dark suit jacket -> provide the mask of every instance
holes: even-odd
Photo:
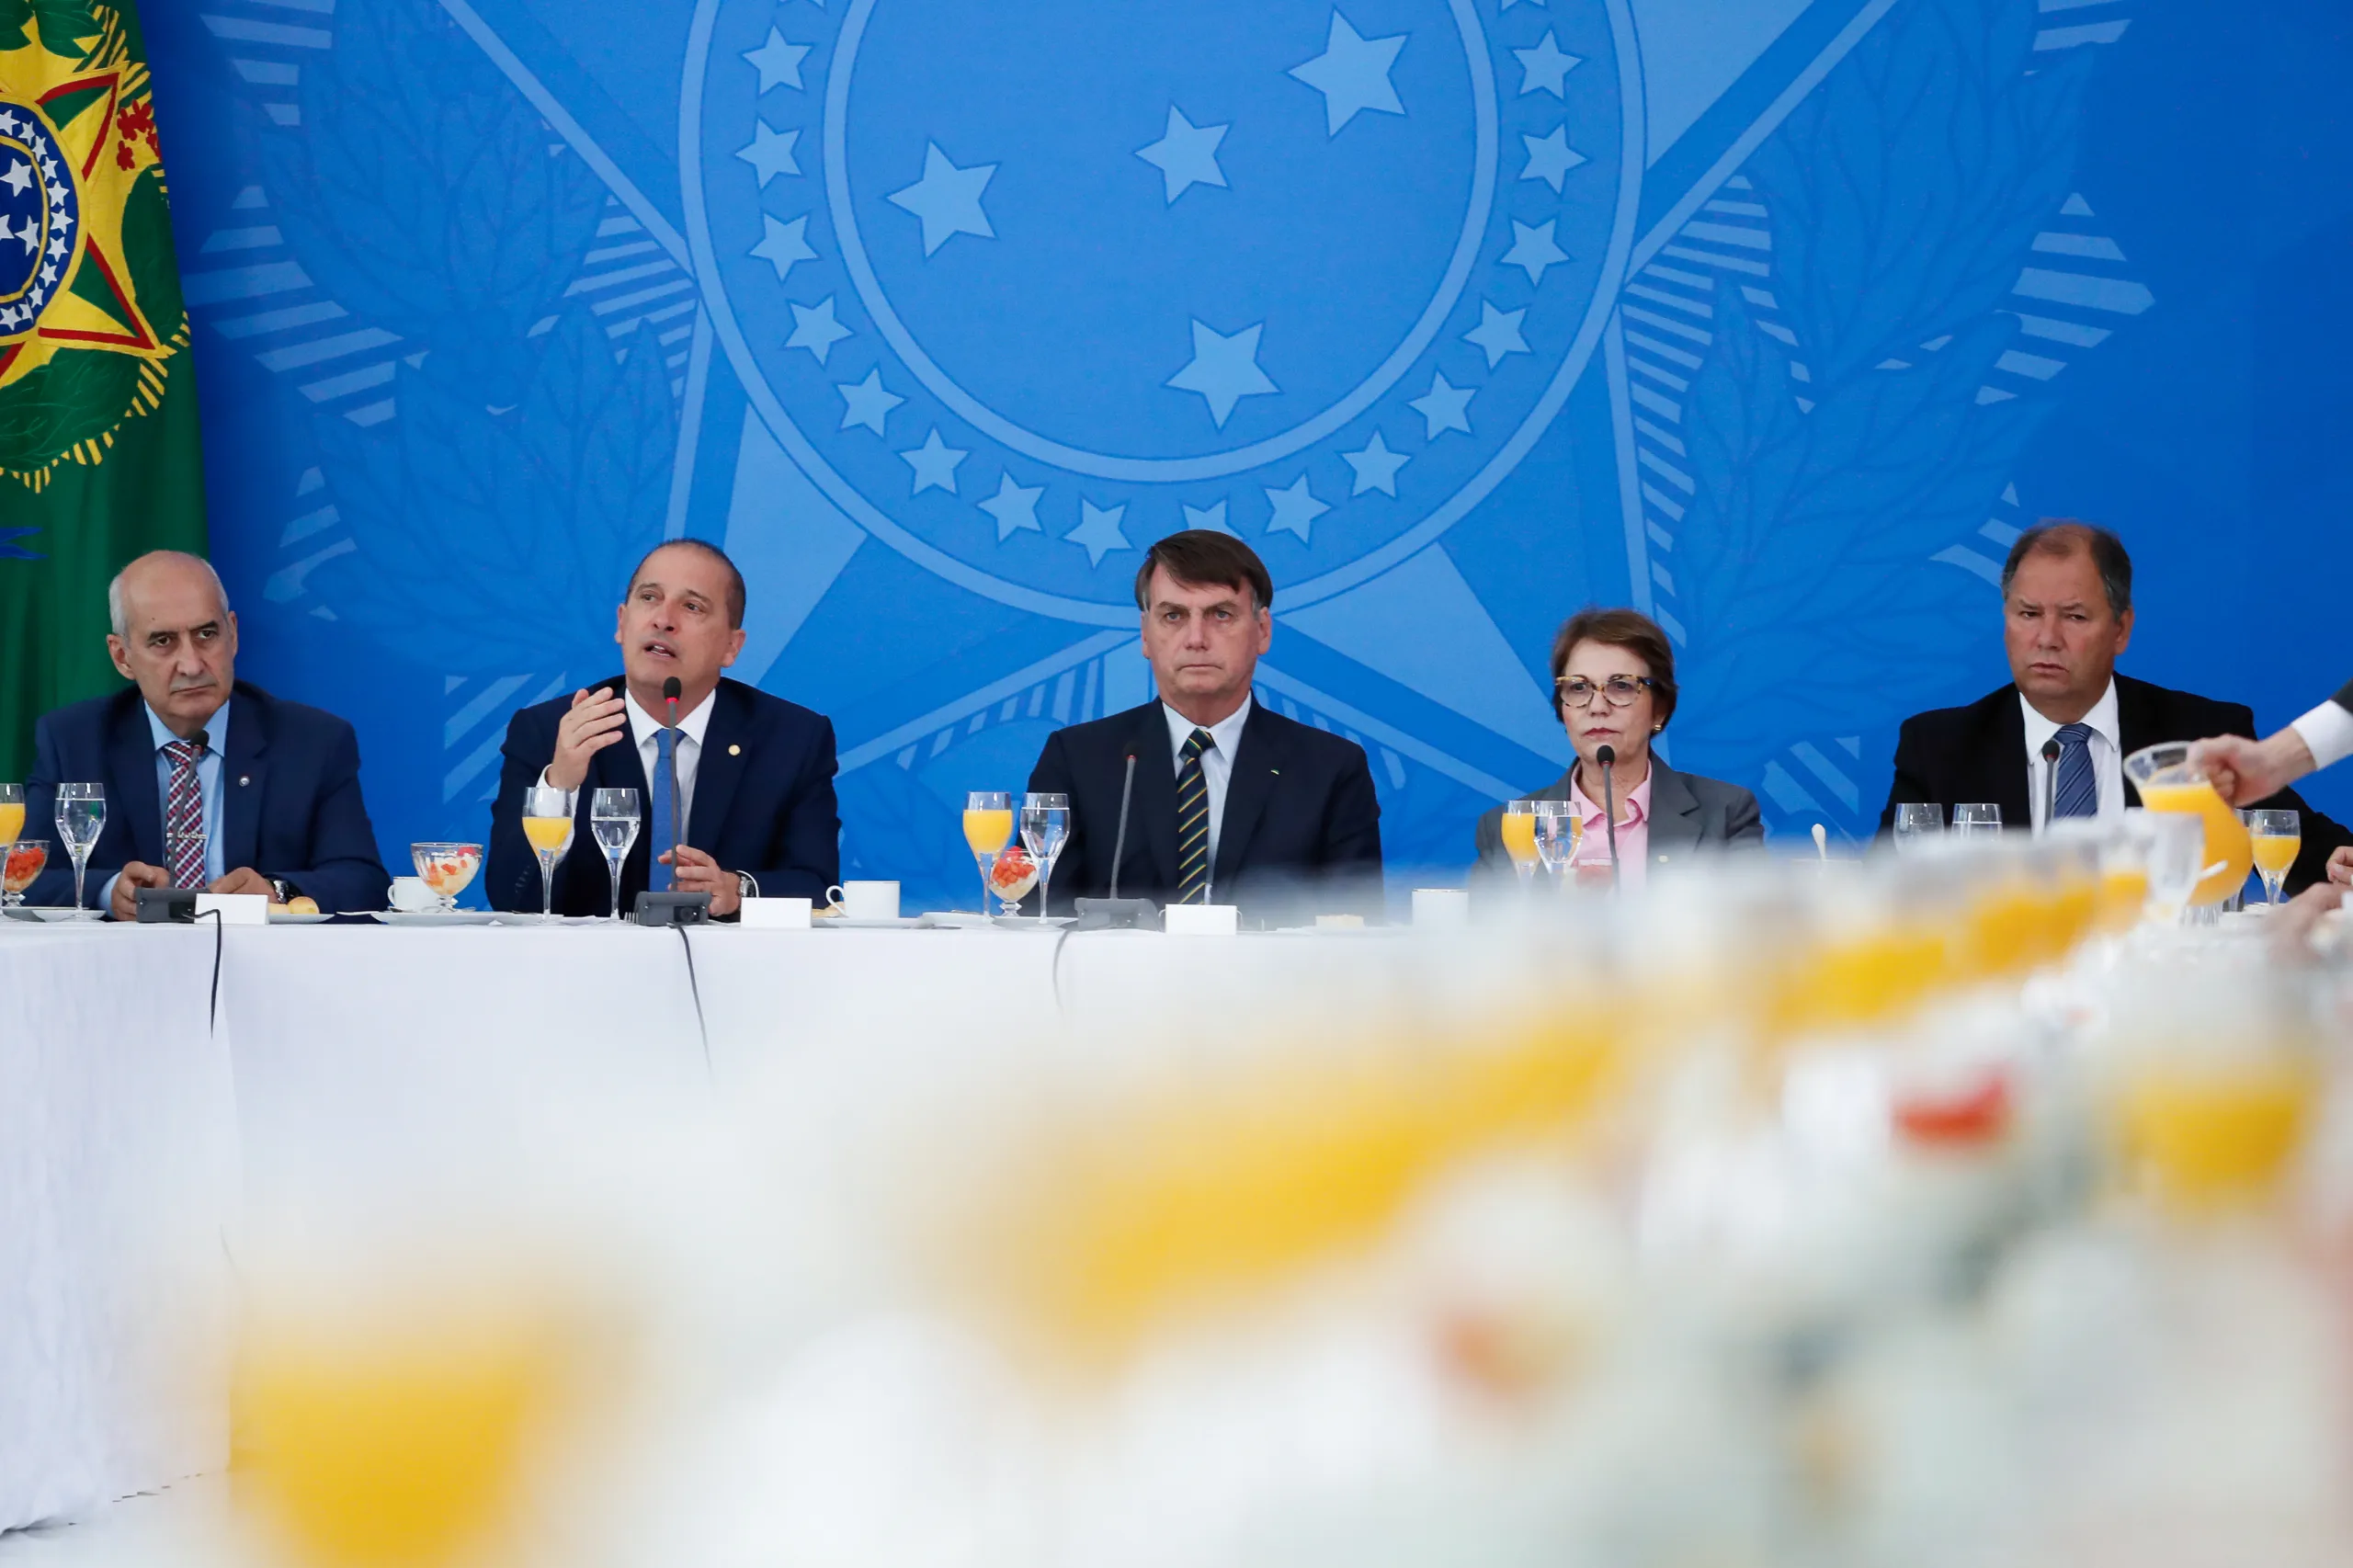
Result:
[[[1895,805],[1906,802],[1956,803],[1987,801],[1999,804],[2005,827],[2024,829],[2032,823],[2024,723],[2018,688],[2010,684],[1967,706],[1923,712],[1904,722],[1899,733],[1891,790],[1880,831],[1891,832]],[[2227,734],[2255,736],[2251,709],[2157,686],[2119,674],[2116,678],[2120,748],[2127,756],[2146,746]],[[2255,804],[2265,809],[2294,809],[2302,814],[2302,849],[2285,882],[2291,893],[2325,879],[2328,854],[2353,839],[2345,827],[2315,812],[2291,789]],[[2123,784],[2128,805],[2142,803],[2129,776]]]
[[[389,881],[362,798],[357,735],[348,722],[323,710],[277,698],[242,679],[233,685],[232,715],[222,759],[223,869],[247,868],[289,882],[328,912],[360,912],[385,908]],[[88,862],[86,899],[132,858],[158,867],[167,862],[153,736],[143,699],[134,687],[56,710],[37,723],[35,765],[27,787],[27,835],[51,839],[51,865],[27,892],[28,903],[63,905],[73,900],[72,867],[52,824],[57,784],[98,781],[105,787],[108,815]]]
[[[1211,875],[1213,899],[1240,905],[1253,920],[1304,919],[1319,913],[1380,914],[1382,903],[1378,801],[1365,751],[1356,744],[1287,718],[1255,699],[1233,761]],[[1137,757],[1129,827],[1119,875],[1120,895],[1168,901],[1177,887],[1176,763],[1163,707],[1157,699],[1129,710],[1058,731],[1048,738],[1029,781],[1029,790],[1064,792],[1071,798],[1071,835],[1054,868],[1051,893],[1054,909],[1067,913],[1074,898],[1107,895],[1127,755]]]
[[[823,904],[825,890],[838,880],[840,828],[835,788],[835,744],[831,722],[813,710],[724,677],[716,688],[699,760],[685,837],[689,846],[710,852],[724,869],[751,873],[764,896],[809,896]],[[521,828],[521,796],[552,760],[559,722],[573,701],[568,694],[517,711],[509,723],[485,864],[484,894],[495,909],[537,912],[541,906],[540,866]],[[653,796],[638,748],[625,725],[620,739],[593,755],[576,802],[574,837],[553,878],[553,905],[557,913],[578,915],[609,914],[612,887],[608,866],[590,825],[595,789],[635,788],[642,815],[652,811]],[[621,896],[625,914],[648,884],[652,862],[652,824],[645,823],[622,866]],[[625,685],[618,676],[595,684],[620,694]]]
[[[1675,865],[1688,861],[1694,854],[1764,844],[1760,810],[1753,792],[1731,783],[1673,769],[1653,755],[1648,842],[1651,863]],[[1501,804],[1483,812],[1475,824],[1476,870],[1483,876],[1517,876],[1500,838]],[[1571,800],[1574,767],[1560,778],[1527,798],[1563,801]]]

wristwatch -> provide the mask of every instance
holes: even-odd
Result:
[[[295,894],[291,885],[282,879],[269,878],[271,889],[271,902],[282,905],[290,903]]]

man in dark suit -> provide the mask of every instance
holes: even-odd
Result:
[[[744,646],[744,579],[724,552],[706,541],[681,539],[658,547],[639,564],[616,617],[625,674],[516,713],[508,728],[485,870],[485,892],[494,908],[535,912],[541,907],[540,869],[521,825],[525,791],[541,783],[562,792],[576,828],[552,881],[552,908],[562,915],[609,914],[613,885],[590,824],[595,790],[622,787],[637,790],[642,828],[623,865],[620,896],[625,912],[646,889],[708,892],[714,917],[733,917],[743,895],[823,897],[838,874],[839,822],[835,788],[835,745],[831,722],[807,709],[722,676]],[[676,788],[674,839],[671,784],[674,759]]]
[[[1162,540],[1148,551],[1135,580],[1144,655],[1152,665],[1159,696],[1142,707],[1058,731],[1047,740],[1029,782],[1031,792],[1063,792],[1071,798],[1071,833],[1056,866],[1052,890],[1056,906],[1108,892],[1128,758],[1135,760],[1127,835],[1118,871],[1119,893],[1167,903],[1233,903],[1259,920],[1327,913],[1379,914],[1381,904],[1379,807],[1366,754],[1353,743],[1279,715],[1253,699],[1254,669],[1271,642],[1271,579],[1256,552],[1233,535],[1188,529]]]
[[[216,574],[202,558],[158,551],[133,561],[110,585],[108,653],[133,687],[47,713],[36,728],[36,762],[27,788],[27,834],[49,835],[59,783],[95,782],[104,787],[108,817],[87,863],[93,906],[132,919],[138,888],[176,886],[225,893],[262,893],[279,903],[309,896],[327,914],[381,909],[389,884],[362,798],[357,740],[349,722],[322,710],[278,699],[233,676],[238,625]],[[30,903],[63,905],[74,897],[71,865],[59,844],[49,867],[26,894]]]
[[[1927,711],[1905,721],[1900,731],[1893,785],[1881,827],[1888,832],[1899,802],[1995,802],[2006,827],[2040,826],[2047,815],[2113,818],[2141,800],[2121,768],[2121,759],[2148,745],[2222,735],[2253,735],[2250,709],[2114,674],[2115,662],[2128,648],[2133,625],[2131,559],[2113,532],[2066,520],[2030,528],[2014,543],[2004,570],[2005,640],[2015,682],[1966,707]],[[2315,812],[2290,790],[2245,805],[2299,811],[2303,846],[2285,882],[2292,892],[2324,878],[2331,851],[2353,841],[2345,828]]]

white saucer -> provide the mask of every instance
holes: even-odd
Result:
[[[373,919],[390,926],[485,926],[498,923],[505,917],[494,912],[460,909],[453,911],[428,911],[414,912],[389,910],[369,912]]]
[[[813,917],[812,928],[866,929],[911,929],[922,925],[926,917],[919,916],[904,916],[890,918],[858,919],[842,916]]]
[[[102,920],[106,912],[94,909],[74,909],[67,907],[17,905],[6,911],[10,918],[30,922],[57,923]]]
[[[310,913],[272,911],[267,914],[267,923],[274,925],[314,925],[330,921],[335,917],[332,913],[324,912]]]

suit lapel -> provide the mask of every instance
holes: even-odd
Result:
[[[143,700],[134,687],[109,723],[107,772],[120,801],[108,800],[110,812],[119,811],[131,840],[121,859],[139,859],[159,866],[166,862],[153,739]]]
[[[2155,695],[2157,688],[2120,675],[2114,677],[2118,699],[2118,722],[2120,761],[2140,750],[2177,737],[2162,733],[2165,727]],[[2141,799],[2129,773],[2123,775],[2124,800],[2128,807],[2141,807]]]
[[[1682,775],[1667,767],[1654,756],[1652,762],[1650,806],[1647,843],[1654,859],[1679,855],[1699,844],[1702,829],[1699,802]]]
[[[1137,775],[1129,832],[1131,841],[1140,837],[1149,856],[1156,886],[1174,890],[1176,880],[1176,804],[1174,774],[1175,759],[1163,707],[1156,699],[1135,711],[1137,719],[1126,744],[1137,753]],[[1126,746],[1115,764],[1123,773]]]
[[[1267,802],[1279,782],[1280,766],[1287,760],[1265,709],[1254,701],[1251,714],[1244,726],[1230,769],[1219,834],[1219,848],[1212,869],[1212,891],[1228,885],[1238,872]]]
[[[1995,705],[1993,728],[1994,737],[1985,764],[1990,793],[1983,798],[1998,804],[2005,826],[2026,827],[2032,824],[2028,765],[2021,696],[2014,686],[2006,688]]]
[[[268,698],[240,681],[234,690],[227,749],[223,755],[221,785],[222,797],[223,870],[259,866],[258,831],[261,805],[266,787],[270,722]]]
[[[750,703],[736,683],[722,680],[713,695],[711,719],[705,730],[697,766],[687,837],[696,847],[714,850],[744,769],[742,744],[747,737],[751,723]]]

